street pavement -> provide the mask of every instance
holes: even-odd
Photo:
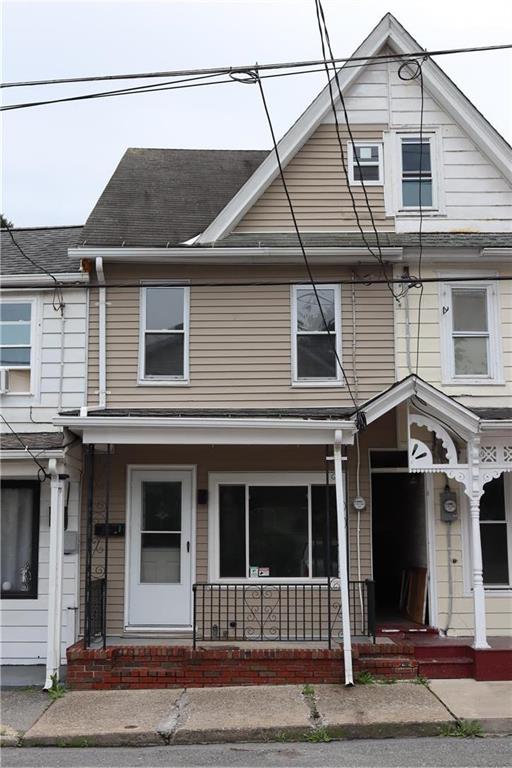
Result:
[[[9,748],[2,750],[2,768],[100,768],[161,768],[209,767],[244,768],[314,768],[320,767],[353,768],[421,768],[463,768],[509,767],[511,762],[512,737],[492,737],[469,739],[432,737],[428,738],[342,741],[312,744],[297,743],[289,744],[239,744],[196,746],[169,746],[134,748],[91,748],[87,749],[31,748]]]

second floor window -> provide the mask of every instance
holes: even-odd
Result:
[[[32,336],[32,304],[28,302],[1,302],[0,307],[0,388],[3,393],[28,394],[31,390]]]
[[[402,137],[401,142],[402,188],[402,208],[409,208],[432,208],[434,204],[433,199],[433,187],[431,145],[430,137],[423,137],[421,143],[419,137]]]
[[[189,291],[187,287],[148,287],[142,287],[141,313],[141,380],[162,380],[182,382],[188,379],[188,305]]]
[[[349,141],[348,148],[349,181],[351,185],[357,185],[363,182],[366,185],[383,185],[383,168],[382,147],[382,143],[369,143],[357,142],[353,144]]]
[[[313,288],[309,286],[294,286],[292,294],[292,344],[293,378],[294,383],[314,385],[319,384],[329,385],[341,381],[341,371],[337,363],[335,350],[341,360],[340,305],[340,285],[323,285],[316,288],[322,309],[321,313]]]

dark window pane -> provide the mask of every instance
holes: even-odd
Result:
[[[0,365],[6,366],[13,365],[30,365],[30,359],[31,355],[30,348],[16,348],[0,348]]]
[[[371,452],[371,464],[372,468],[408,468],[408,456],[407,451],[396,451],[392,450],[386,451],[380,451],[376,450]]]
[[[245,485],[224,485],[219,487],[219,538],[220,578],[247,577],[246,561],[245,502]]]
[[[31,317],[31,305],[28,303],[10,304],[12,303],[0,303],[0,321],[30,321]]]
[[[141,571],[140,578],[142,583],[180,583],[181,539],[181,534],[143,533],[141,537]]]
[[[325,331],[326,327],[313,289],[299,289],[296,294],[297,300],[297,327],[299,331]],[[317,292],[328,329],[334,331],[335,327],[335,292],[331,289],[322,289],[318,288]]]
[[[336,379],[336,360],[333,348],[335,341],[334,335],[330,338],[325,334],[320,335],[297,335],[297,374],[299,379],[319,378],[322,379],[329,378]]]
[[[312,501],[312,561],[313,577],[338,576],[338,547],[337,524],[336,491],[333,485],[329,485],[329,516],[330,548],[327,548],[327,501],[326,486],[311,486]],[[330,557],[330,568],[327,567]]]
[[[152,531],[181,531],[181,482],[142,482],[142,529]]]
[[[250,536],[249,551],[250,567],[269,568],[269,577],[308,577],[308,488],[300,486],[282,487],[278,486],[270,487],[251,486],[249,492],[249,528]]]
[[[0,326],[0,344],[6,344],[10,345],[19,344],[21,345],[30,344],[31,329],[30,324],[21,323],[15,325],[5,324]]]
[[[146,288],[146,330],[182,330],[184,326],[184,289],[180,287],[172,288]]]
[[[420,172],[420,154],[421,156],[421,168],[422,172],[430,173],[431,169],[430,154],[430,142],[408,142],[406,141],[402,143],[402,164],[403,172]]]
[[[375,145],[371,146],[355,146],[355,153],[357,157],[360,161],[378,161],[379,155],[379,147]]]
[[[506,524],[484,524],[480,525],[481,536],[483,567],[483,580],[485,584],[493,584],[500,585],[509,583],[509,575]]]
[[[402,184],[403,194],[403,207],[420,207],[420,182],[417,180],[404,180]],[[421,207],[432,207],[432,182],[429,180],[421,182]]]
[[[492,480],[484,485],[484,493],[480,502],[480,520],[506,521],[505,506],[504,483],[504,475]]]
[[[30,487],[10,487],[6,485],[2,487],[0,512],[1,518],[1,578],[2,594],[8,597],[17,593],[21,597],[37,597],[37,543],[38,531],[33,528],[37,523],[38,516],[34,512],[34,504],[38,503],[38,496],[36,490]]]
[[[358,166],[355,163],[354,168],[354,180],[358,181],[362,179],[366,181],[379,181],[379,167],[376,165],[364,165]]]
[[[488,375],[487,337],[454,337],[454,349],[455,375]]]
[[[183,334],[174,334],[170,335],[146,333],[145,336],[145,376],[183,376],[184,372],[184,338]]]
[[[486,290],[470,289],[452,289],[453,321],[453,330],[456,332],[484,332],[488,330],[487,317],[487,309]]]

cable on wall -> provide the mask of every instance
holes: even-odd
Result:
[[[14,436],[15,436],[18,441],[23,448],[30,456],[38,468],[38,478],[39,482],[43,482],[50,477],[50,476],[34,454],[24,442],[20,436],[11,425],[4,416],[0,412],[0,417]]]

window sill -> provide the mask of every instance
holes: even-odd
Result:
[[[446,386],[505,386],[506,383],[504,379],[489,378],[483,379],[464,378],[460,377],[461,378],[442,379],[442,385]]]
[[[165,379],[150,379],[152,380],[138,379],[137,385],[142,387],[146,386],[167,387],[190,387],[190,380],[186,379],[175,380]]]
[[[324,388],[328,387],[333,388],[337,388],[344,387],[344,382],[340,380],[336,381],[331,380],[325,381],[292,381],[291,388]]]
[[[364,185],[365,187],[370,186],[378,186],[382,187],[384,186],[384,182],[383,180],[373,181],[366,181],[365,179]],[[362,183],[359,181],[351,180],[350,182],[350,186],[353,186],[362,187]]]
[[[419,218],[420,214],[420,208],[416,208],[414,209],[399,209],[395,214],[396,218]],[[446,217],[446,213],[443,212],[437,209],[427,209],[423,208],[421,214],[423,218],[428,217],[432,218],[436,218]]]

